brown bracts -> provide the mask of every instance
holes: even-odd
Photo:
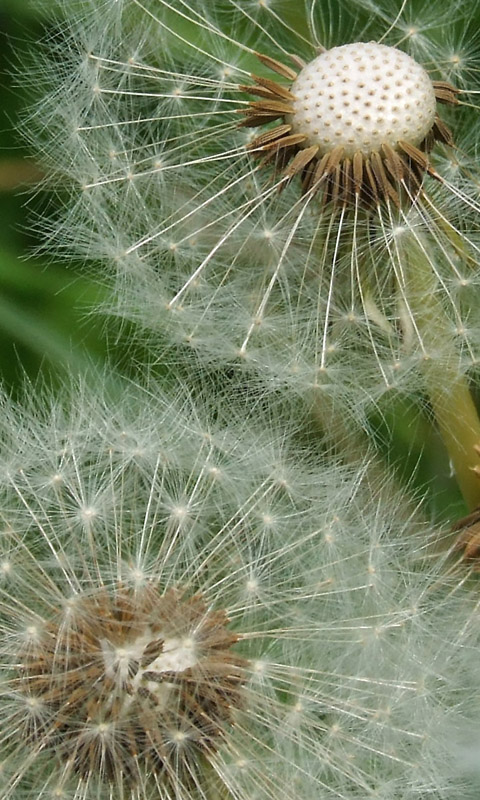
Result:
[[[239,87],[256,98],[238,112],[245,117],[239,126],[250,127],[270,126],[248,143],[248,151],[264,165],[270,165],[281,186],[299,176],[302,194],[320,195],[324,203],[331,202],[337,207],[359,204],[364,207],[373,207],[380,203],[392,203],[398,207],[402,201],[411,202],[420,191],[425,175],[439,177],[428,156],[436,142],[454,147],[452,133],[437,113],[437,104],[456,105],[458,89],[444,81],[431,81],[424,69],[401,51],[373,43],[357,43],[327,51],[298,71],[260,53],[258,59],[289,84],[252,74],[253,85]],[[423,103],[425,111],[417,109]]]

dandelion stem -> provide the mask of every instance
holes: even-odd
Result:
[[[454,376],[452,370],[452,380],[443,392],[439,385],[439,381],[431,374],[437,372],[439,380],[445,380],[445,374],[437,364],[437,370],[428,369],[433,379],[429,379],[429,387],[430,399],[442,437],[453,464],[457,481],[466,503],[471,510],[480,505],[480,483],[476,471],[479,465],[479,458],[474,446],[480,444],[480,421],[466,379]]]
[[[414,314],[418,331],[421,336],[425,354],[423,370],[427,393],[439,430],[453,466],[457,482],[468,507],[474,509],[480,505],[480,482],[477,472],[480,466],[480,459],[475,447],[480,445],[480,419],[466,378],[458,368],[459,356],[450,335],[451,321],[447,318],[438,290],[439,282],[430,259],[432,248],[424,247],[423,243],[410,241],[405,250],[406,278],[409,303]]]
[[[362,463],[362,481],[364,485],[368,485],[374,495],[383,490],[388,486],[393,496],[399,491],[399,486],[395,472],[388,469],[381,456],[372,445],[372,441],[355,422],[345,407],[341,407],[337,397],[335,401],[319,388],[314,395],[311,411],[312,421],[315,428],[320,434],[326,447],[346,465],[357,466]],[[420,519],[416,503],[404,492],[403,499],[403,507],[398,510],[399,517],[403,516],[405,520],[410,519],[415,516]]]

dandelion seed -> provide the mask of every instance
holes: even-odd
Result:
[[[443,557],[429,557],[424,528],[405,512],[405,500],[384,487],[363,487],[364,464],[348,470],[324,463],[306,451],[300,465],[290,452],[296,427],[290,422],[282,429],[263,419],[240,419],[231,404],[211,424],[209,410],[171,396],[152,384],[148,393],[131,387],[112,402],[79,385],[41,410],[32,398],[23,410],[3,401],[0,433],[9,465],[0,472],[1,564],[8,564],[0,579],[1,799],[53,797],[81,800],[181,798],[251,800],[421,796],[433,799],[474,796],[476,779],[458,769],[451,745],[463,740],[478,712],[475,698],[478,600],[462,575],[447,574]],[[74,511],[94,491],[98,513],[88,521]],[[181,496],[192,512],[182,519],[170,513]],[[139,455],[133,444],[143,441],[148,430],[148,444]],[[44,478],[62,471],[62,484]],[[223,478],[210,479],[213,463]]]
[[[294,20],[283,5],[219,1],[211,6],[132,1],[110,7],[91,2],[77,29],[82,65],[66,60],[61,109],[57,91],[48,105],[52,161],[83,187],[58,237],[73,242],[76,250],[112,266],[117,286],[115,314],[131,317],[154,334],[155,347],[178,347],[198,364],[234,366],[253,375],[263,388],[283,388],[305,397],[319,397],[350,407],[359,417],[396,389],[416,400],[420,391],[429,398],[468,505],[479,504],[478,485],[471,477],[473,446],[480,441],[480,423],[466,383],[479,366],[478,173],[474,138],[479,126],[472,78],[477,67],[467,32],[475,9],[461,1],[455,7],[456,29],[444,35],[430,14],[407,0],[394,12],[380,4],[350,3],[347,31],[331,8],[327,15],[315,0],[299,3]]]
[[[76,35],[87,42],[79,70],[73,49],[65,63],[64,102],[60,108],[56,95],[48,107],[52,148],[42,144],[55,163],[85,187],[60,234],[82,251],[111,263],[118,282],[116,314],[132,316],[145,328],[209,363],[231,364],[255,373],[265,386],[283,386],[303,394],[317,388],[358,405],[374,402],[394,388],[413,393],[418,387],[423,363],[430,358],[461,376],[478,367],[478,178],[475,162],[475,55],[468,34],[475,9],[461,1],[454,8],[456,25],[446,32],[436,16],[405,1],[393,14],[388,4],[349,3],[347,20],[312,0],[297,5],[294,20],[283,4],[222,2],[195,5],[136,1],[107,8],[90,3]],[[424,316],[425,297],[435,296],[444,319],[430,336]],[[238,128],[240,113],[253,128]]]

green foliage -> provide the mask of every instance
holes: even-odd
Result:
[[[107,354],[101,323],[86,317],[89,308],[105,298],[105,292],[95,283],[79,274],[74,264],[51,263],[51,258],[33,255],[41,244],[43,236],[34,228],[35,211],[42,197],[31,199],[28,188],[41,178],[41,173],[13,123],[25,106],[27,97],[35,96],[35,88],[21,70],[14,74],[23,52],[28,48],[39,48],[38,40],[45,35],[53,21],[44,19],[60,6],[56,2],[31,0],[0,0],[0,70],[6,76],[0,85],[0,107],[2,111],[2,146],[0,154],[0,375],[3,383],[14,390],[26,373],[32,377],[42,372],[58,383],[68,370],[82,369],[92,360],[100,365]]]

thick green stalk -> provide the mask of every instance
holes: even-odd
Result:
[[[406,301],[411,318],[415,320],[416,334],[421,340],[425,355],[423,369],[426,391],[442,437],[452,463],[457,481],[467,506],[472,509],[480,505],[480,480],[476,472],[480,467],[480,458],[475,448],[480,445],[480,420],[470,392],[468,381],[459,369],[459,356],[451,335],[451,322],[447,316],[439,292],[439,282],[432,265],[428,242],[409,240],[402,252],[406,284]]]

